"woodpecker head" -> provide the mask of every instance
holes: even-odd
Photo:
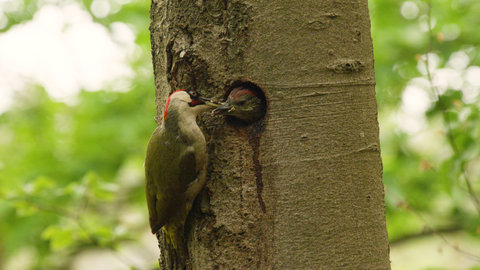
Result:
[[[216,108],[213,112],[216,115],[227,115],[232,116],[248,123],[252,123],[262,118],[265,113],[265,102],[259,97],[257,93],[249,89],[242,87],[237,87],[232,90],[229,95],[226,101],[220,106]]]
[[[183,90],[178,90],[172,93],[167,100],[164,111],[163,116],[163,121],[165,121],[170,114],[174,114],[177,118],[179,114],[183,114],[195,116],[203,112],[214,108],[219,106],[211,102],[209,98],[202,97],[200,94],[193,90],[181,89]]]

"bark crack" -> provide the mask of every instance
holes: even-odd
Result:
[[[266,213],[266,206],[262,196],[263,188],[264,187],[263,180],[262,165],[260,164],[259,157],[260,140],[262,132],[264,131],[264,121],[262,120],[256,123],[251,126],[249,131],[248,138],[249,143],[252,148],[253,152],[253,157],[252,155],[254,173],[255,173],[257,192],[257,196],[259,203],[261,209],[263,213]]]

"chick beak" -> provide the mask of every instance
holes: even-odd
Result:
[[[224,102],[214,110],[213,109],[212,114],[217,115],[225,115],[230,113],[234,111],[235,111],[235,107],[227,102]]]

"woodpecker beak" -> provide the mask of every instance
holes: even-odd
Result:
[[[199,99],[202,103],[203,104],[204,104],[212,108],[216,108],[220,106],[220,104],[215,102],[210,99],[212,98],[208,98],[201,96],[200,95]]]
[[[197,96],[196,98],[192,100],[193,101],[189,103],[191,107],[192,106],[202,105],[204,104],[210,107],[215,108],[219,106],[213,102],[212,102],[210,98],[208,98],[201,96]]]
[[[212,111],[212,114],[217,115],[224,115],[232,112],[235,111],[235,107],[227,102],[224,103],[216,108],[216,109]]]
[[[206,103],[211,101],[211,99],[209,98],[205,98],[207,97],[200,96],[199,99],[201,102]]]

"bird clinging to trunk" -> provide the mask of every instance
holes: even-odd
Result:
[[[196,121],[198,115],[217,106],[200,96],[197,92],[188,90],[180,90],[171,94],[166,103],[161,126],[156,128],[151,137],[148,144],[145,162],[146,193],[150,225],[153,234],[157,234],[162,227],[165,232],[167,243],[172,246],[176,254],[176,268],[180,269],[185,266],[188,254],[184,240],[184,224],[195,198],[205,184],[207,159],[205,138]]]

